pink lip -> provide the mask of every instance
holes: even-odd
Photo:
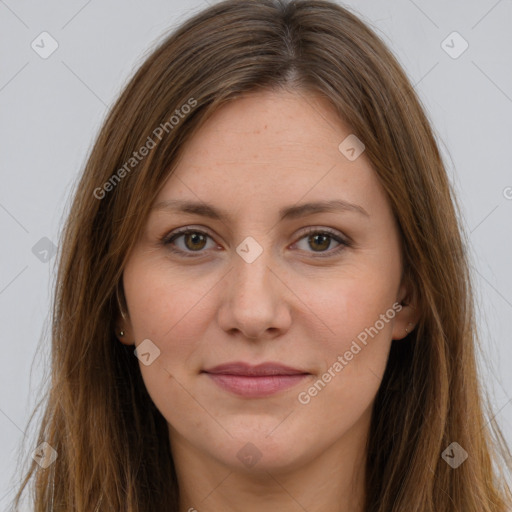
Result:
[[[310,374],[307,372],[276,363],[265,363],[255,366],[241,362],[234,362],[217,366],[203,371],[220,387],[237,395],[247,397],[255,398],[267,396],[272,394],[289,388],[295,385]]]

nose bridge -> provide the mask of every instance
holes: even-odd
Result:
[[[270,292],[269,274],[271,274],[270,267],[275,266],[272,262],[272,249],[270,246],[270,237],[261,235],[256,235],[258,240],[252,236],[247,236],[236,248],[236,256],[234,259],[234,267],[232,279],[236,281],[235,285],[237,289],[243,296],[247,292],[258,293],[263,290]]]
[[[228,282],[224,291],[224,299],[220,312],[219,320],[224,330],[238,329],[248,338],[258,339],[266,330],[278,328],[279,332],[288,327],[290,319],[283,300],[280,280],[274,275],[276,264],[273,257],[273,251],[271,247],[271,237],[260,234],[253,237],[247,237],[235,248],[236,252],[233,259],[233,268],[227,277]]]

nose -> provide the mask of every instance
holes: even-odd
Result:
[[[218,312],[218,321],[221,328],[232,335],[238,333],[240,337],[255,340],[275,338],[281,335],[289,329],[291,322],[291,316],[289,298],[294,295],[286,285],[286,277],[278,265],[273,262],[270,256],[270,250],[265,249],[257,259],[249,263],[236,253],[233,259],[233,268],[225,278],[224,289],[222,293],[222,302]]]

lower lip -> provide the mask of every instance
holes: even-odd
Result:
[[[265,397],[290,388],[301,382],[304,378],[308,377],[308,374],[282,375],[256,376],[246,376],[223,374],[214,374],[206,373],[218,386],[239,396],[255,398]]]

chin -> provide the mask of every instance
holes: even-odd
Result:
[[[270,429],[265,421],[259,430],[253,426],[251,430],[241,431],[236,435],[232,432],[233,438],[215,446],[221,446],[221,451],[212,455],[221,460],[223,464],[231,467],[237,471],[243,471],[256,475],[260,473],[268,477],[268,472],[274,473],[285,472],[305,461],[308,457],[311,447],[305,447],[301,440],[305,437],[293,434],[283,428],[279,436],[277,431],[284,426],[276,427],[280,423],[273,421]]]

